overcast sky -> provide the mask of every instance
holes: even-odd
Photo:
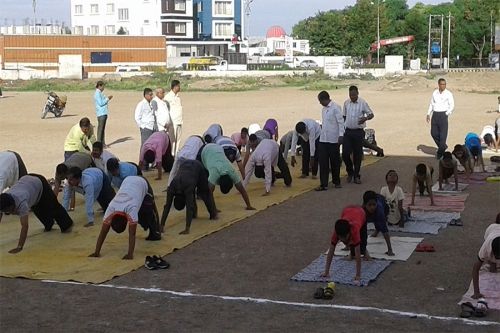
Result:
[[[267,28],[273,25],[281,25],[289,34],[293,25],[302,19],[312,16],[319,11],[323,11],[333,9],[340,9],[355,3],[355,0],[255,0],[252,4],[252,12],[250,18],[250,34],[253,36],[264,36]],[[12,24],[12,20],[15,20],[16,24],[21,25],[26,17],[33,18],[33,13],[32,0],[0,0],[0,25],[4,25],[7,19],[7,24]],[[58,20],[59,22],[63,21],[70,26],[70,0],[37,0],[36,15],[37,19],[44,19],[48,22]],[[408,2],[411,7],[418,2],[433,4],[447,2],[438,0],[409,0]]]

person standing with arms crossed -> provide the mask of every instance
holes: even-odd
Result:
[[[454,109],[454,99],[452,93],[446,89],[446,80],[441,77],[438,81],[438,89],[435,90],[432,95],[426,118],[427,123],[431,122],[431,135],[438,148],[435,158],[440,159],[447,148],[446,142],[448,133],[448,118],[452,113]]]
[[[167,93],[164,99],[167,103],[170,111],[170,116],[173,124],[175,135],[174,147],[173,152],[174,158],[177,153],[179,149],[181,140],[182,129],[183,121],[183,111],[180,96],[179,98],[179,93],[181,89],[180,81],[174,79],[171,83],[171,92]]]
[[[359,92],[357,86],[350,86],[349,91],[349,99],[345,101],[344,105],[343,114],[345,121],[345,131],[343,139],[343,146],[342,157],[346,166],[346,170],[348,175],[347,182],[351,183],[354,179],[354,183],[361,184],[360,175],[359,173],[363,156],[363,143],[365,136],[364,129],[366,125],[366,121],[374,118],[373,112],[366,101],[359,97]]]
[[[101,141],[105,148],[106,147],[105,142],[105,128],[108,115],[108,107],[109,101],[114,97],[111,95],[107,97],[103,94],[104,89],[104,85],[105,85],[103,81],[98,81],[96,84],[96,90],[94,94],[94,98],[97,120],[98,122],[97,141]]]

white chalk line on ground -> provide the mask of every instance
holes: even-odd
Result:
[[[200,298],[210,298],[231,301],[236,301],[263,304],[273,304],[297,307],[313,308],[336,309],[358,311],[372,311],[405,317],[445,321],[458,321],[468,325],[485,326],[500,326],[500,322],[473,320],[462,318],[449,317],[441,316],[437,316],[420,313],[400,311],[382,308],[343,305],[333,304],[323,304],[296,302],[291,302],[261,298],[234,296],[228,296],[205,294],[197,294],[190,292],[181,292],[156,288],[150,288],[123,286],[107,284],[92,284],[77,282],[66,281],[42,280],[42,282],[47,283],[75,285],[90,286],[97,288],[110,288],[135,291],[150,293],[168,294],[181,297]]]

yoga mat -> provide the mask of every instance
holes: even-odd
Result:
[[[500,310],[500,273],[491,273],[483,269],[479,273],[479,282],[480,290],[487,302],[490,309]],[[471,302],[475,307],[477,300],[472,298],[473,292],[473,285],[471,280],[469,288],[462,298],[459,304],[466,302]]]
[[[442,190],[439,190],[439,183],[437,182],[433,185],[432,189],[433,193],[441,193],[456,194],[461,192],[465,190],[468,186],[468,184],[463,183],[459,183],[458,186],[458,191],[455,191],[455,186],[454,181],[450,183],[442,185]]]
[[[500,175],[500,173],[496,172],[475,172],[471,174],[469,179],[467,181],[465,174],[460,174],[458,175],[458,179],[460,183],[473,184],[486,184],[486,179],[489,177],[493,176]]]
[[[326,255],[322,254],[309,265],[301,271],[291,278],[291,280],[302,282],[328,282],[332,281],[339,284],[354,285],[353,280],[356,274],[355,260],[348,261],[339,257],[334,257],[330,269],[330,277],[321,277],[320,275],[324,272],[326,260]],[[360,286],[368,286],[370,282],[376,280],[379,275],[391,264],[391,261],[381,260],[373,260],[369,261],[362,261],[361,266],[361,273]]]
[[[415,199],[415,205],[410,206],[411,200],[411,194],[407,193],[406,192],[403,207],[407,209],[411,207],[412,214],[416,210],[431,211],[454,212],[462,212],[465,207],[465,201],[469,194],[467,193],[463,193],[455,195],[444,195],[438,193],[434,194],[434,198],[435,206],[430,206],[430,197],[427,195],[423,196],[419,196],[419,194],[416,194]]]
[[[380,234],[376,237],[368,236],[368,240],[367,248],[372,258],[389,260],[404,261],[408,260],[408,259],[414,251],[417,245],[422,242],[423,238],[403,237],[391,237],[391,244],[395,256],[389,256],[384,253],[387,251],[387,246],[382,234]],[[338,243],[335,252],[335,256],[347,256],[350,251],[343,251],[344,245],[343,243]]]
[[[453,212],[453,213],[446,212],[426,211],[413,211],[408,221],[404,224],[404,228],[400,228],[399,226],[387,225],[390,232],[414,233],[423,234],[437,234],[442,229],[446,228],[449,223],[454,219],[460,219],[460,213]],[[374,224],[368,223],[368,230],[375,230]]]
[[[176,211],[172,208],[166,227],[166,232],[160,241],[145,241],[146,233],[138,226],[133,260],[122,260],[128,249],[128,231],[118,234],[110,231],[101,251],[101,258],[89,258],[88,255],[94,252],[97,239],[102,223],[103,211],[98,212],[99,205],[94,206],[96,225],[87,229],[82,226],[87,222],[82,195],[77,194],[77,205],[75,211],[70,213],[74,223],[72,233],[61,234],[56,224],[51,232],[43,232],[43,226],[32,213],[29,218],[29,233],[23,250],[17,254],[8,254],[9,250],[15,248],[19,239],[20,225],[18,216],[4,216],[0,225],[0,277],[22,277],[32,279],[48,279],[62,281],[74,281],[96,283],[101,283],[139,268],[143,265],[147,255],[166,255],[212,233],[225,228],[232,224],[255,214],[260,211],[311,190],[319,184],[319,180],[299,179],[300,167],[290,168],[294,175],[292,187],[285,187],[282,180],[278,179],[269,196],[262,196],[265,190],[263,180],[254,178],[247,189],[252,205],[258,210],[247,211],[239,193],[234,189],[227,195],[222,195],[218,187],[215,192],[215,199],[220,212],[218,221],[210,221],[204,203],[198,200],[199,219],[193,219],[190,235],[178,235],[185,228],[185,211]],[[163,181],[155,181],[156,172],[146,172],[146,176],[154,189],[157,207],[161,216],[166,197],[164,191],[169,174],[163,174]],[[369,165],[381,159],[369,156],[364,159],[363,165]],[[62,201],[62,193],[58,198]]]

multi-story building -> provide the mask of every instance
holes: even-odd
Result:
[[[160,0],[108,0],[104,1],[96,0],[71,0],[71,25],[73,34],[80,35],[113,35],[122,34],[140,36],[140,35],[155,36],[161,35],[162,31],[162,26],[160,20]]]
[[[168,40],[191,41],[197,40],[208,41],[231,41],[234,35],[242,36],[242,0],[107,0],[103,1],[95,0],[71,0],[71,24],[73,34],[86,35],[115,35],[122,29],[121,33],[131,35],[164,35]]]
[[[73,34],[82,35],[112,35],[119,34],[136,35],[165,36],[167,41],[167,57],[174,60],[168,64],[175,67],[185,61],[184,57],[215,55],[222,56],[230,50],[234,49],[233,44],[235,37],[241,41],[244,35],[243,26],[243,13],[242,0],[107,0],[103,1],[95,0],[71,0],[71,25]],[[177,62],[174,58],[180,58]]]

